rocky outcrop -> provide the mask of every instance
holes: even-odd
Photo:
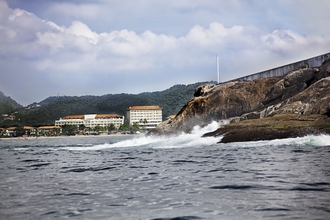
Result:
[[[291,72],[281,77],[267,78],[261,78],[253,81],[231,82],[216,85],[208,84],[196,88],[193,99],[189,100],[177,115],[173,119],[166,121],[161,124],[151,132],[159,134],[168,134],[180,132],[190,132],[195,125],[202,126],[208,124],[212,121],[218,121],[224,119],[235,118],[235,121],[239,121],[248,120],[256,122],[263,119],[283,115],[293,115],[301,117],[307,117],[311,115],[316,115],[327,118],[330,117],[330,60],[326,60],[321,67],[312,69],[306,68]],[[294,122],[290,118],[289,123]],[[257,129],[255,134],[258,134]]]
[[[282,78],[284,79],[279,80],[275,85],[271,87],[270,91],[266,94],[266,98],[263,102],[264,105],[277,103],[285,100],[290,97],[291,97],[304,90],[308,87],[315,78],[317,71],[312,69],[306,69],[308,68],[304,69],[303,69],[289,73]]]
[[[162,122],[153,132],[160,134],[176,133],[181,131],[188,132],[196,125],[205,125],[215,120],[224,119],[242,115],[242,114],[256,110],[262,106],[262,102],[269,86],[275,83],[274,79],[260,79],[255,81],[241,82],[234,82],[218,85],[214,85],[214,88],[210,91],[210,86],[208,85],[196,89],[195,96],[197,96],[186,103],[186,104],[176,116],[173,120]]]
[[[206,95],[215,88],[215,85],[213,84],[207,84],[200,86],[195,89],[194,95],[195,97],[204,96]]]
[[[251,120],[246,120],[226,125],[212,132],[204,134],[204,137],[213,136],[223,136],[219,142],[223,143],[250,141],[268,140],[285,138],[300,137],[310,134],[330,134],[330,118],[324,115],[307,115],[287,114],[283,114],[267,118]]]

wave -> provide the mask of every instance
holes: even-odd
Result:
[[[307,135],[303,137],[291,138],[281,139],[277,139],[264,141],[260,141],[240,142],[228,143],[224,144],[220,144],[220,146],[233,146],[248,147],[252,147],[273,146],[323,146],[330,146],[330,135],[326,135],[322,134],[320,135]]]
[[[223,123],[213,122],[208,125],[202,128],[199,126],[194,127],[191,133],[181,133],[180,135],[164,136],[145,136],[134,137],[131,139],[125,140],[110,144],[106,143],[107,144],[101,144],[92,146],[82,147],[66,147],[61,149],[74,150],[103,150],[113,148],[125,148],[134,147],[157,148],[177,148],[190,147],[194,146],[196,147],[205,146],[209,146],[215,144],[219,141],[219,137],[210,137],[202,138],[201,136],[206,133],[216,130]]]
[[[194,127],[191,133],[181,133],[180,135],[172,136],[143,136],[135,137],[131,139],[119,141],[118,142],[109,144],[110,143],[100,144],[91,146],[87,146],[67,147],[61,149],[72,150],[103,150],[115,148],[129,148],[133,147],[146,148],[156,148],[160,149],[165,148],[174,148],[197,147],[217,146],[220,147],[251,147],[274,146],[283,146],[287,145],[296,146],[330,146],[330,135],[308,135],[303,137],[271,140],[263,141],[242,142],[238,142],[222,144],[218,144],[222,137],[200,137],[204,134],[215,130],[225,122],[212,122],[212,123],[202,128],[199,126]]]

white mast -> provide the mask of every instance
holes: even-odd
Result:
[[[218,55],[216,55],[216,59],[217,71],[217,82],[219,85],[220,81],[219,68],[219,59]]]

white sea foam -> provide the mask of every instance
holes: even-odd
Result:
[[[263,141],[258,141],[242,142],[238,142],[226,144],[220,144],[220,146],[235,147],[252,147],[273,146],[282,146],[286,145],[295,146],[330,146],[330,135],[306,135],[308,136],[294,138],[278,139]]]
[[[173,148],[196,147],[218,146],[221,147],[251,147],[274,146],[292,145],[293,146],[330,146],[330,135],[310,135],[303,137],[296,138],[278,139],[267,141],[238,142],[234,143],[224,144],[217,144],[221,139],[221,137],[202,137],[203,134],[216,130],[220,126],[225,123],[228,123],[225,121],[220,123],[216,122],[213,122],[206,126],[202,128],[199,126],[194,127],[191,133],[181,133],[180,135],[170,136],[142,136],[131,138],[133,139],[124,140],[114,143],[109,144],[109,143],[91,146],[77,147],[70,147],[64,149],[73,150],[102,150],[114,148],[129,148],[133,147],[158,148]]]
[[[143,136],[135,137],[131,139],[125,140],[110,144],[103,144],[91,146],[79,147],[68,147],[62,149],[73,150],[101,150],[113,148],[143,147],[150,148],[174,148],[207,146],[215,144],[219,141],[219,138],[211,137],[202,138],[201,136],[206,133],[216,130],[223,122],[219,123],[217,122],[213,122],[208,125],[202,128],[199,126],[194,127],[191,133],[183,133],[179,135],[167,136]]]

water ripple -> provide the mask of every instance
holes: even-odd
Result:
[[[212,189],[221,189],[236,190],[244,190],[258,188],[258,187],[250,185],[222,185],[218,186],[213,186],[209,188]]]
[[[205,219],[197,216],[179,216],[181,217],[166,218],[160,218],[150,219],[153,220],[192,220],[201,219]]]
[[[76,173],[89,172],[93,172],[104,171],[111,170],[116,168],[118,167],[109,166],[111,167],[95,167],[81,168],[77,168],[71,169],[64,171],[61,172],[64,173],[68,173],[72,172]]]

